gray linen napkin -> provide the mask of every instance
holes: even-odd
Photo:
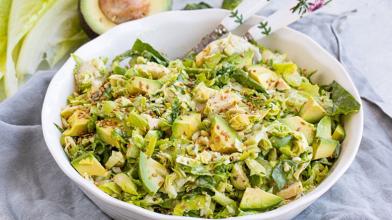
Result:
[[[41,107],[47,86],[54,72],[42,72],[37,74],[13,97],[0,104],[0,219],[54,219],[58,220],[67,219],[110,219],[99,210],[62,172],[55,163],[50,154],[43,139],[40,122]],[[337,17],[329,15],[315,15],[296,24],[292,27],[309,35],[334,55],[340,55],[342,61],[346,66],[364,98],[363,107],[365,111],[365,129],[362,143],[356,159],[346,174],[323,196],[295,219],[389,219],[392,214],[392,177],[390,173],[392,169],[391,159],[392,155],[392,120],[383,111],[387,112],[392,106],[385,106],[380,97],[375,94],[359,71],[350,64],[348,55],[344,54],[344,50],[337,47],[336,37],[330,27]]]

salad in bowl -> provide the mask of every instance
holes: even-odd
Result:
[[[319,185],[328,175],[332,166],[339,156],[341,143],[345,138],[345,131],[342,117],[359,111],[360,105],[353,96],[335,81],[328,85],[319,85],[311,81],[314,71],[301,68],[287,58],[285,54],[270,50],[257,43],[249,42],[234,34],[210,43],[200,54],[190,55],[182,59],[170,60],[150,45],[137,39],[132,48],[111,60],[102,57],[86,60],[73,56],[77,64],[74,70],[75,90],[68,98],[67,103],[61,113],[61,143],[74,168],[83,176],[107,194],[122,201],[163,214],[209,218],[223,218],[256,214],[277,208],[299,198]]]

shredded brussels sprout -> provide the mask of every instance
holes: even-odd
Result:
[[[234,35],[226,38],[213,42],[202,53],[179,60],[169,60],[145,42],[137,40],[132,49],[116,57],[111,63],[101,57],[86,61],[74,56],[77,65],[74,72],[76,88],[74,93],[68,97],[68,104],[61,113],[62,126],[58,128],[62,131],[61,143],[73,166],[81,175],[91,181],[107,194],[123,201],[163,214],[212,218],[222,218],[260,213],[276,208],[298,198],[313,189],[327,177],[332,165],[339,155],[341,142],[346,138],[342,116],[359,111],[360,105],[345,89],[335,82],[328,86],[320,86],[312,82],[308,71],[300,68],[284,55],[265,48],[260,45],[253,45]]]

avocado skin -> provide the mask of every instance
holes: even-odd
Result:
[[[83,0],[79,0],[78,7],[78,11],[80,19],[80,23],[82,28],[87,35],[90,39],[93,39],[100,35],[100,34],[95,32],[90,26],[87,22],[82,12],[81,7],[82,1],[85,1]],[[172,5],[172,0],[161,0],[167,2],[166,7],[167,8],[162,8],[162,11],[166,11],[171,9]],[[94,1],[92,0],[86,0],[89,1]],[[154,2],[153,0],[152,4]],[[109,29],[108,27],[107,31]]]
[[[100,35],[96,33],[90,27],[87,23],[81,11],[81,1],[83,0],[79,0],[78,7],[78,12],[80,20],[80,24],[83,30],[87,35],[90,39],[93,39]]]

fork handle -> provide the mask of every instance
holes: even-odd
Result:
[[[245,35],[248,40],[259,40],[280,29],[287,26],[304,17],[308,16],[322,7],[327,4],[322,0],[313,0],[313,3],[310,3],[306,9],[301,11],[298,9],[293,11],[294,7],[298,5],[298,3],[293,5],[289,5],[285,6],[277,11],[273,14],[262,21],[258,24],[251,27]]]
[[[235,29],[239,26],[245,21],[255,14],[264,7],[271,1],[269,0],[244,0],[237,8],[232,11],[230,15],[226,16],[221,23],[221,25],[225,27],[227,31],[231,31]],[[237,17],[233,15],[236,13]]]

